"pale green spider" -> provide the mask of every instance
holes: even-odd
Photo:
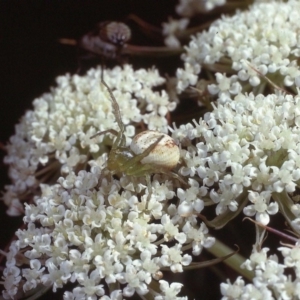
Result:
[[[140,177],[145,177],[147,183],[149,194],[148,198],[150,198],[152,189],[151,184],[151,174],[158,173],[166,174],[178,180],[186,185],[186,182],[177,174],[171,171],[179,162],[180,154],[179,149],[174,140],[169,135],[150,130],[144,131],[136,135],[133,139],[130,148],[126,146],[125,128],[121,118],[119,106],[109,86],[102,79],[102,84],[106,87],[110,95],[114,115],[119,127],[119,132],[113,129],[109,129],[95,134],[90,138],[93,138],[101,134],[110,133],[116,136],[116,138],[109,153],[106,168],[110,171],[112,175],[121,173],[129,176]]]

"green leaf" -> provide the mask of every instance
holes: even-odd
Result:
[[[231,211],[228,209],[227,211],[210,221],[206,219],[203,215],[199,215],[200,218],[205,222],[207,226],[212,227],[216,229],[220,229],[225,226],[228,222],[235,218],[243,209],[248,202],[248,191],[246,188],[243,192],[236,200],[238,203],[238,209],[235,211]]]

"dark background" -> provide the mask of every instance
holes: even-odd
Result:
[[[48,91],[50,86],[54,85],[56,76],[68,73],[75,73],[78,68],[78,50],[74,47],[63,45],[58,42],[58,38],[70,38],[77,39],[92,29],[95,24],[101,21],[110,20],[125,21],[128,14],[133,13],[148,22],[159,27],[171,15],[176,17],[175,8],[177,1],[165,0],[101,0],[97,1],[87,0],[83,1],[51,0],[24,1],[20,0],[16,1],[10,0],[0,1],[0,143],[6,144],[10,136],[14,134],[14,126],[27,109],[31,109],[32,100]],[[184,281],[187,289],[194,292],[189,299],[219,299],[219,281],[216,269],[211,272],[207,269],[200,272],[191,270],[188,275],[178,274],[172,279],[176,281],[185,276]],[[4,249],[16,230],[22,222],[22,218],[8,218],[5,213],[6,207],[0,201],[0,248]],[[163,68],[172,69],[171,62],[166,59],[156,61],[152,60],[144,61],[140,59],[130,61],[136,68],[150,66],[154,64]],[[7,176],[7,168],[3,163],[4,151],[0,149],[0,192],[6,184],[10,182]],[[138,30],[134,26],[132,44],[141,45],[146,45],[146,41]],[[62,293],[58,292],[54,297],[58,299],[62,299]],[[45,294],[42,299],[54,298],[49,294]],[[210,259],[209,256],[202,259]],[[225,274],[229,271],[224,269]]]

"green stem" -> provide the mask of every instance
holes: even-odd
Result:
[[[243,269],[240,267],[242,263],[244,263],[246,259],[242,256],[239,254],[234,254],[234,255],[225,260],[224,259],[224,263],[240,274],[245,278],[249,280],[251,282],[254,276],[254,272],[246,269]],[[206,248],[206,250],[212,254],[217,257],[222,257],[227,255],[230,253],[234,252],[234,250],[230,248],[217,239],[216,238],[215,244],[210,248]]]

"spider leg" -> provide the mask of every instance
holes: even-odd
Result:
[[[124,125],[121,118],[121,114],[120,111],[119,106],[114,96],[112,91],[109,86],[108,86],[104,80],[101,80],[102,84],[105,86],[109,93],[111,99],[112,105],[114,112],[115,117],[121,132],[124,133],[125,129]]]
[[[124,163],[121,170],[127,174],[127,170],[130,169],[136,169],[137,163],[150,154],[151,152],[156,146],[164,137],[164,135],[162,135],[154,142],[143,152],[142,153],[135,156],[129,160],[125,163]],[[143,163],[141,166],[138,166],[139,169],[143,169]],[[149,164],[144,164],[146,166]],[[149,165],[148,168],[146,169],[149,169]],[[154,169],[153,166],[152,169]]]
[[[160,173],[165,174],[173,178],[178,180],[179,181],[187,187],[189,187],[189,184],[179,175],[169,170],[161,169],[163,170],[159,170],[155,173]]]
[[[189,187],[189,184],[179,175],[175,173],[170,170],[153,166],[153,165],[148,164],[144,164],[137,170],[134,168],[130,168],[128,169],[126,174],[132,176],[138,177],[139,176],[144,176],[148,174],[155,173],[160,174],[164,174],[172,178],[177,180],[183,184],[184,186]]]
[[[146,177],[146,181],[148,190],[147,202],[149,202],[151,198],[152,192],[151,178],[149,174],[148,174],[144,177]]]
[[[130,166],[122,173],[125,173],[127,175],[137,177],[145,176],[148,174],[156,173],[157,169],[156,167],[150,164],[134,164]]]
[[[115,98],[111,89],[110,88],[102,78],[102,84],[105,86],[109,93],[111,99],[113,110],[114,115],[120,129],[120,131],[117,135],[117,138],[113,146],[113,148],[117,148],[119,146],[124,146],[126,143],[126,139],[124,134],[125,130],[125,128],[121,118],[121,114],[118,103],[117,102]]]
[[[114,135],[118,136],[118,132],[116,130],[112,129],[109,129],[104,131],[98,132],[89,138],[91,139],[96,137],[96,136],[108,133],[110,133]]]

